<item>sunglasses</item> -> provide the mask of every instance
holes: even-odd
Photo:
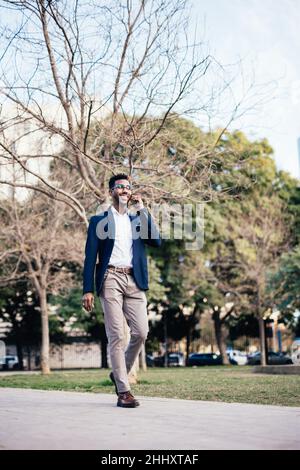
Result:
[[[126,189],[130,191],[132,190],[132,186],[128,184],[128,185],[121,184],[117,184],[111,189]]]

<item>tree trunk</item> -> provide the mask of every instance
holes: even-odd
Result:
[[[188,328],[188,331],[186,337],[186,356],[185,363],[186,367],[188,365],[188,361],[190,352],[190,339],[191,335],[190,332],[190,328]]]
[[[228,365],[230,364],[226,351],[226,343],[224,331],[224,326],[220,318],[220,316],[219,312],[214,312],[212,317],[214,322],[214,326],[216,339],[220,353],[222,357],[222,361],[224,365]]]
[[[267,363],[266,347],[266,343],[265,328],[264,319],[260,316],[258,319],[259,325],[260,347],[261,353],[261,365],[266,367]]]
[[[128,374],[128,378],[129,384],[133,385],[138,383],[138,379],[139,363],[139,357],[137,357],[129,373]]]
[[[23,352],[23,348],[21,343],[18,339],[16,345],[18,359],[19,363],[19,370],[24,370]]]
[[[101,368],[109,369],[108,368],[107,349],[107,345],[108,343],[106,335],[105,334],[102,338],[101,343]]]
[[[27,370],[31,371],[31,350],[28,344],[27,346]]]
[[[146,354],[146,350],[145,345],[144,343],[139,354],[139,366],[143,371],[147,371]]]
[[[41,288],[39,292],[39,296],[41,313],[41,323],[42,333],[41,356],[41,370],[42,374],[50,374],[50,368],[49,351],[50,345],[49,330],[49,326],[48,311],[47,302],[46,289]]]
[[[261,365],[266,367],[267,363],[266,342],[266,338],[265,323],[263,317],[263,310],[261,306],[262,302],[261,301],[261,295],[260,286],[258,283],[257,288],[257,314],[259,326],[260,347],[261,355]]]
[[[167,315],[165,311],[163,318],[164,322],[164,341],[165,351],[164,362],[164,366],[167,367],[169,366],[168,355],[168,338],[167,321]]]

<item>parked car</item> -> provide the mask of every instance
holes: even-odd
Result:
[[[174,352],[176,353],[170,352],[168,355],[168,362],[169,366],[184,366],[185,364],[184,354],[180,352]]]
[[[168,355],[168,366],[184,366],[185,364],[184,358],[184,354],[180,352],[169,352]],[[163,356],[157,356],[153,358],[154,362],[154,365],[158,367],[164,367],[165,365],[165,355],[161,355]]]
[[[300,338],[296,338],[293,342],[291,348],[291,357],[293,364],[300,365]]]
[[[154,359],[152,355],[148,354],[146,354],[146,365],[149,367],[153,367],[154,365]]]
[[[270,351],[268,354],[268,365],[282,365],[293,364],[292,359],[288,356],[282,353],[277,353]],[[261,363],[261,352],[257,352],[252,355],[248,357],[247,365],[260,365]]]
[[[216,365],[221,365],[222,363],[222,356],[214,353],[193,353],[189,355],[188,362],[188,366],[197,366]]]
[[[6,355],[0,359],[0,369],[3,370],[14,370],[19,368],[19,364],[18,357],[16,356],[10,355]]]
[[[248,360],[247,355],[246,353],[238,350],[227,350],[227,354],[230,362],[232,365],[246,365]]]

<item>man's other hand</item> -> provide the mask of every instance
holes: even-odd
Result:
[[[93,293],[86,293],[82,298],[82,305],[85,310],[89,312],[94,308],[94,297]]]

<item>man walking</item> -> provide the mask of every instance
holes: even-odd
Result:
[[[135,399],[130,390],[128,375],[146,339],[148,332],[147,305],[145,292],[148,288],[148,276],[145,243],[154,246],[160,246],[161,242],[159,232],[148,212],[144,207],[141,195],[137,194],[132,197],[132,188],[128,175],[120,174],[109,179],[109,189],[112,199],[112,204],[109,210],[91,218],[88,230],[85,252],[85,258],[83,274],[83,307],[88,311],[92,310],[94,303],[94,274],[96,266],[96,291],[100,298],[104,314],[105,327],[109,343],[112,371],[110,377],[115,385],[115,389],[118,396],[117,406],[131,408],[139,406],[139,402]],[[130,330],[130,343],[124,352],[124,332],[123,323],[124,315]],[[136,215],[130,215],[128,211],[128,203],[134,199]]]

